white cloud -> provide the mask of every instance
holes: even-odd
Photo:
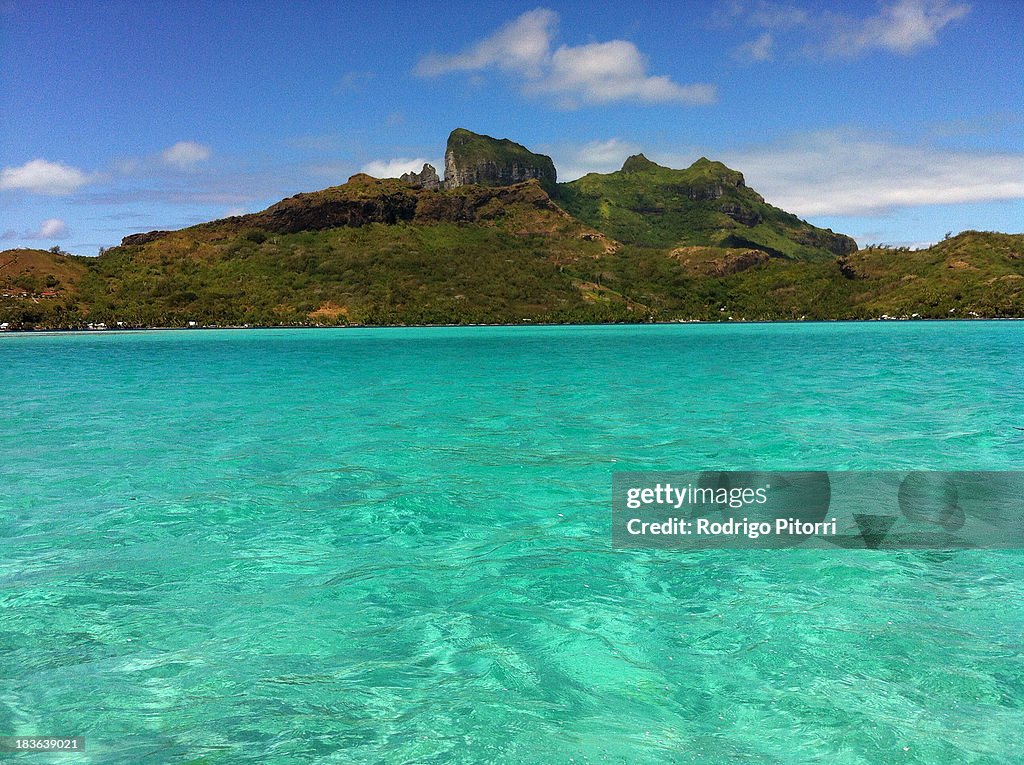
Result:
[[[24,231],[20,233],[14,230],[6,230],[0,237],[3,239],[17,239],[48,240],[63,239],[69,237],[70,231],[65,222],[57,218],[50,218],[43,221],[37,229]]]
[[[370,161],[359,170],[361,172],[376,178],[396,178],[407,172],[413,172],[418,173],[426,163],[432,164],[437,169],[444,165],[421,158],[394,158],[394,159]]]
[[[894,209],[937,204],[957,204],[1024,199],[1024,154],[954,151],[931,147],[899,145],[852,131],[831,131],[806,135],[785,143],[729,153],[722,158],[727,164],[743,171],[748,185],[762,193],[770,203],[802,216],[883,214]]]
[[[774,38],[771,32],[765,32],[761,36],[738,47],[735,52],[737,58],[744,60],[754,61],[758,62],[771,60],[773,57]]]
[[[878,14],[853,25],[851,29],[842,31],[834,41],[833,51],[840,55],[853,55],[872,49],[880,49],[906,55],[920,48],[937,44],[936,34],[951,22],[968,14],[969,6],[965,4],[954,4],[946,0],[898,0],[882,7]]]
[[[573,180],[592,172],[605,173],[620,169],[626,157],[640,152],[640,146],[615,138],[603,141],[593,141],[578,147],[553,148],[552,153],[557,159],[556,163],[559,179],[563,181]]]
[[[495,67],[512,72],[520,72],[532,78],[540,78],[551,55],[551,46],[558,20],[558,14],[548,9],[539,8],[523,14],[515,20],[504,25],[499,30],[462,53],[448,56],[432,54],[422,58],[415,70],[420,76],[433,76],[462,71],[475,71],[491,67]]]
[[[755,3],[734,2],[727,12],[717,15],[726,24],[740,22],[763,31],[759,37],[736,48],[733,53],[739,58],[756,61],[770,60],[773,46],[781,35],[786,48],[814,56],[853,57],[876,49],[907,56],[923,48],[938,44],[937,34],[951,23],[965,16],[971,10],[968,4],[951,0],[892,0],[882,3],[874,15],[862,17],[828,11],[813,13],[792,4],[761,0]]]
[[[205,145],[192,141],[180,141],[164,150],[161,154],[161,160],[167,165],[178,170],[188,170],[205,161],[212,155],[211,149]]]
[[[58,195],[69,194],[89,181],[88,176],[79,169],[66,165],[41,159],[34,159],[18,167],[7,167],[0,171],[0,190],[22,190],[42,194]]]
[[[143,162],[136,158],[130,157],[115,159],[111,164],[111,169],[113,173],[123,176],[132,176],[140,173],[144,167]]]
[[[646,60],[633,43],[621,39],[608,42],[588,44],[574,47],[562,46],[554,52],[547,76],[527,85],[525,91],[547,93],[557,96],[562,106],[575,107],[578,101],[586,103],[604,103],[627,100],[649,103],[678,102],[694,105],[715,103],[716,87],[707,84],[679,85],[666,76],[648,76]]]
[[[340,79],[333,92],[337,95],[362,91],[375,77],[375,73],[367,71],[348,71]]]
[[[553,97],[558,106],[573,109],[581,103],[602,104],[617,101],[630,101],[646,103],[680,103],[694,105],[714,103],[717,98],[716,87],[710,84],[679,85],[668,77],[648,74],[646,59],[631,41],[618,40],[552,48],[559,15],[542,7],[524,14],[462,53],[447,56],[434,54],[424,57],[415,70],[420,76],[435,76],[456,72],[477,72],[492,68],[501,70],[520,80],[523,91],[529,95],[543,94]]]
[[[806,10],[797,6],[785,3],[769,2],[763,0],[756,6],[751,15],[751,22],[766,29],[775,30],[791,29],[806,24],[810,17]]]
[[[43,239],[55,239],[66,238],[69,234],[69,228],[63,220],[56,218],[50,218],[43,221],[38,229],[34,234],[32,238]]]

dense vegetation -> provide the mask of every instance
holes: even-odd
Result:
[[[732,274],[716,269],[728,251],[707,248],[685,261],[659,249],[624,246],[605,254],[603,240],[575,240],[576,253],[558,252],[544,234],[512,236],[500,227],[457,225],[371,224],[362,227],[270,236],[256,229],[212,243],[179,235],[159,240],[182,250],[181,255],[141,245],[114,248],[98,258],[77,258],[78,281],[58,283],[56,298],[35,298],[22,294],[0,299],[0,320],[16,327],[75,327],[98,322],[136,326],[235,325],[408,324],[710,320],[870,319],[884,316],[932,318],[1024,316],[1024,236],[969,231],[920,252],[875,248],[828,260],[793,261],[771,258]]]
[[[767,204],[760,195],[746,186],[742,174],[720,163],[701,158],[686,170],[666,169],[638,154],[628,159],[620,171],[608,174],[589,174],[575,181],[559,185],[557,199],[564,208],[579,219],[621,242],[652,247],[693,245],[759,249],[776,257],[801,258],[826,257],[856,250],[856,245],[850,238],[814,227],[793,215]]]
[[[221,220],[178,231],[135,235],[93,259],[35,250],[11,250],[0,254],[0,321],[12,328],[59,328],[101,323],[111,326],[420,324],[476,323],[838,319],[1024,316],[1024,235],[965,232],[919,252],[877,247],[857,251],[850,239],[811,226],[767,204],[743,183],[741,174],[703,159],[685,171],[660,168],[639,155],[617,173],[588,176],[558,187],[556,204],[536,181],[498,188],[470,186],[444,191],[417,189],[400,181],[356,176],[348,184],[287,199],[261,213]]]

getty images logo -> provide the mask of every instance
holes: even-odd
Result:
[[[1024,548],[1024,514],[1020,513],[1019,497],[1024,496],[1024,473],[1015,471],[782,471],[621,472],[613,475],[613,547],[684,549],[741,548],[900,549]]]

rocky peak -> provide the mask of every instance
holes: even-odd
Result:
[[[401,180],[406,182],[415,187],[430,190],[437,190],[441,188],[441,181],[435,168],[427,162],[419,173],[408,172],[401,176]]]
[[[535,179],[549,192],[553,191],[556,183],[556,170],[550,157],[533,153],[520,144],[506,139],[498,139],[459,128],[449,135],[445,157],[445,176],[444,187],[449,189],[468,185],[505,186]]]
[[[686,182],[680,185],[679,192],[694,200],[716,200],[728,195],[740,194],[762,203],[764,199],[746,187],[744,178],[741,172],[732,169],[720,162],[701,157],[685,171]],[[752,222],[740,219],[729,209],[722,210],[746,225],[754,225],[756,221]]]
[[[709,160],[705,157],[701,157],[691,165],[689,170],[693,175],[721,185],[736,188],[745,188],[745,180],[742,173],[732,169],[721,162]]]
[[[132,234],[122,238],[121,246],[143,245],[165,237],[173,233],[168,230],[155,230],[150,232]]]
[[[657,169],[662,169],[662,166],[648,159],[643,153],[634,155],[627,158],[620,171],[627,173],[631,173],[647,171]]]

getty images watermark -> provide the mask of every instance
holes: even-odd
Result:
[[[622,472],[613,474],[613,548],[713,549],[718,548],[977,549],[1024,548],[1024,472],[1009,471],[931,472],[909,471],[867,471],[741,472],[702,471],[698,472]]]

